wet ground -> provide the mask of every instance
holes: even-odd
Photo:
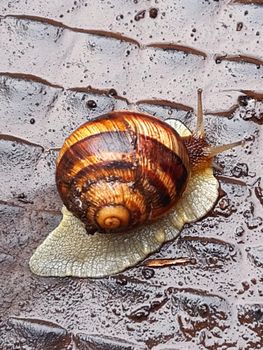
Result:
[[[26,2],[1,0],[0,7],[0,216],[1,220],[0,247],[0,350],[21,349],[152,349],[156,350],[219,349],[261,349],[263,345],[263,175],[262,168],[263,78],[262,1],[238,0],[234,1],[139,1],[84,1],[33,0]],[[210,142],[216,144],[246,139],[246,145],[218,156],[218,162],[224,169],[216,174],[221,183],[220,198],[215,208],[205,219],[184,228],[179,239],[164,246],[159,253],[151,256],[164,258],[185,257],[195,258],[195,263],[157,269],[138,266],[118,275],[97,280],[70,278],[41,278],[32,274],[28,266],[29,259],[36,247],[59,222],[61,203],[55,188],[54,173],[56,156],[65,137],[77,126],[86,120],[115,109],[127,109],[148,112],[164,119],[172,117],[182,120],[190,127],[194,126],[193,108],[196,104],[196,90],[203,87],[207,134]]]

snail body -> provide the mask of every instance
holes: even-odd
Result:
[[[171,120],[164,122],[152,116],[135,112],[122,111],[108,113],[82,125],[67,138],[58,155],[56,173],[56,184],[64,206],[62,210],[63,219],[60,224],[37,249],[30,261],[30,268],[36,274],[46,276],[60,276],[99,277],[112,274],[134,265],[161,247],[163,243],[176,237],[185,224],[199,219],[208,213],[214,205],[218,197],[218,182],[213,175],[212,161],[216,154],[240,144],[240,141],[229,145],[211,147],[207,142],[204,131],[201,94],[199,89],[198,98],[197,129],[193,134],[181,121]]]

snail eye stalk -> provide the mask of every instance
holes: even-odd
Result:
[[[194,133],[197,137],[204,138],[205,134],[204,127],[204,119],[202,101],[202,90],[200,87],[198,90],[198,94],[197,111],[197,124],[195,133]]]
[[[213,157],[225,151],[236,147],[242,145],[240,146],[244,146],[245,142],[245,140],[241,140],[229,144],[214,146],[210,146],[206,148],[207,152],[208,152],[208,156],[212,158]]]
[[[202,98],[202,90],[200,87],[197,92],[198,93],[197,112],[197,124],[196,129],[193,135],[196,138],[203,139],[205,138],[204,119],[203,109]],[[245,142],[244,140],[239,141],[224,145],[214,146],[205,147],[205,150],[207,153],[208,158],[211,158],[227,150],[234,148],[238,146],[244,146]]]

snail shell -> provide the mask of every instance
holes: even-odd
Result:
[[[58,156],[56,175],[57,188],[64,204],[62,209],[63,219],[59,225],[36,250],[29,262],[32,272],[42,276],[61,276],[100,277],[119,272],[138,263],[151,253],[157,250],[166,242],[176,237],[185,224],[199,219],[208,213],[217,201],[219,183],[213,175],[212,160],[216,154],[241,144],[241,142],[219,146],[209,146],[205,138],[201,98],[201,89],[198,93],[197,130],[193,133],[178,120],[168,120],[164,123],[155,117],[134,112],[112,112],[82,125],[67,138]]]
[[[151,116],[130,112],[112,112],[92,121],[86,123],[71,134],[64,144],[58,157],[56,176],[57,188],[65,207],[89,227],[102,232],[113,232],[131,229],[150,221],[154,221],[171,209],[180,197],[186,186],[190,170],[187,150],[178,133],[169,125]]]

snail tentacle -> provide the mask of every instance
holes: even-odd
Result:
[[[198,90],[198,94],[197,111],[197,123],[196,130],[194,134],[198,137],[203,138],[205,137],[204,122],[204,118],[202,102],[202,89],[199,88]]]
[[[208,153],[209,157],[214,157],[219,154],[223,152],[231,149],[241,145],[242,146],[244,146],[245,142],[244,140],[240,140],[229,144],[214,146],[210,146],[206,148]]]

